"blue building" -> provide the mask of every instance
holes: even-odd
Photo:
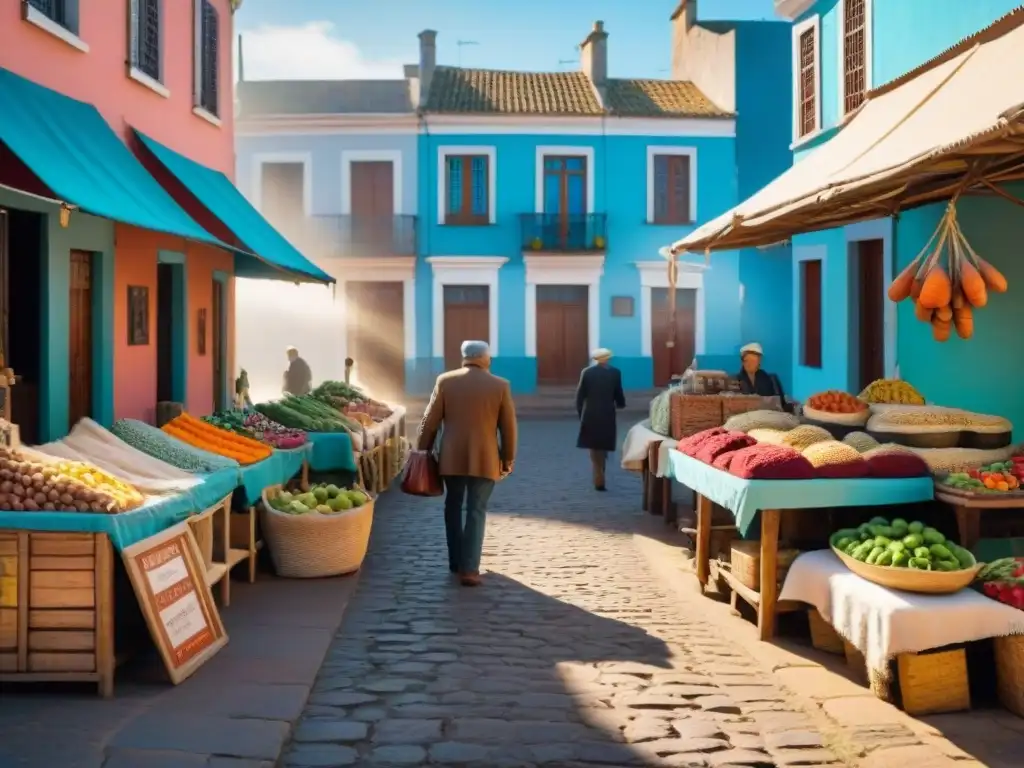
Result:
[[[457,364],[459,343],[466,338],[488,339],[493,349],[495,372],[510,379],[515,392],[575,384],[594,347],[612,347],[627,389],[647,389],[683,371],[696,356],[703,367],[735,368],[737,348],[749,340],[761,341],[777,367],[788,371],[791,318],[774,303],[790,301],[789,246],[691,259],[678,267],[675,314],[669,310],[669,268],[661,251],[665,244],[726,210],[790,165],[789,25],[771,17],[771,0],[743,4],[744,17],[720,0],[685,0],[671,16],[673,79],[615,79],[608,71],[608,33],[598,21],[582,43],[579,72],[528,73],[449,67],[436,62],[436,31],[420,33],[420,60],[395,81],[316,83],[239,83],[238,158],[240,186],[339,281],[336,297],[317,312],[316,324],[330,317],[345,340],[282,316],[272,333],[315,338],[314,372],[336,375],[346,355],[356,358],[356,376],[378,391],[429,392],[436,374]],[[246,322],[239,321],[239,361],[246,366]],[[252,360],[268,341],[263,330],[252,334]],[[327,300],[298,287],[306,306]],[[266,312],[266,301],[253,299],[253,317]]]

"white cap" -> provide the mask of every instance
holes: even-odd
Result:
[[[612,351],[606,348],[599,348],[592,351],[591,356],[592,360],[598,361],[610,359],[613,355]]]
[[[754,342],[744,345],[740,350],[740,354],[741,358],[748,354],[755,354],[763,357],[763,349],[759,343]]]

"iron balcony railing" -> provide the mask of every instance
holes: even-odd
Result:
[[[415,256],[417,252],[417,219],[415,215],[402,214],[382,217],[369,217],[354,215],[315,215],[311,217],[309,234],[315,239],[318,250],[325,256],[352,258],[356,257]]]
[[[607,246],[606,213],[572,214],[548,213],[527,213],[520,215],[521,245],[523,251],[567,253],[595,253],[604,252]]]

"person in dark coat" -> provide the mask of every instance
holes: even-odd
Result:
[[[626,408],[620,371],[608,363],[613,354],[607,349],[601,348],[592,353],[593,364],[582,371],[576,394],[576,409],[581,422],[576,447],[589,450],[593,471],[593,481],[596,491],[606,491],[605,472],[608,453],[617,450],[617,434],[616,409]]]
[[[783,410],[790,411],[791,407],[786,398],[780,381],[777,375],[766,372],[761,367],[763,356],[763,349],[759,343],[751,343],[742,347],[740,351],[742,370],[735,376],[739,383],[741,393],[745,395],[756,395],[764,397],[778,397]]]
[[[306,395],[312,390],[312,376],[310,366],[300,357],[296,347],[288,347],[286,351],[289,362],[289,366],[284,376],[284,392],[296,395]]]

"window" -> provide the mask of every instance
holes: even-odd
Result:
[[[67,0],[27,0],[29,6],[34,8],[54,22],[66,28],[70,29],[68,15]]]
[[[130,57],[131,67],[157,83],[162,82],[161,31],[161,15],[160,0],[130,0]]]
[[[794,134],[797,139],[813,134],[820,129],[820,109],[819,98],[820,76],[819,41],[819,17],[815,16],[795,26],[793,31],[794,107]]]
[[[842,88],[844,115],[857,109],[863,102],[868,85],[867,70],[867,19],[866,0],[844,0],[842,8],[843,15],[842,54]]]
[[[686,224],[692,222],[691,209],[691,157],[687,154],[656,154],[653,160],[653,224]]]
[[[211,0],[195,0],[195,51],[194,55],[195,77],[195,105],[212,116],[219,116],[219,18],[218,13]]]
[[[485,155],[460,155],[446,157],[446,195],[445,224],[456,225],[485,225],[490,222],[489,207],[489,157]]]
[[[822,364],[822,260],[808,260],[800,262],[801,274],[801,293],[802,327],[801,364],[806,367],[821,368]]]

